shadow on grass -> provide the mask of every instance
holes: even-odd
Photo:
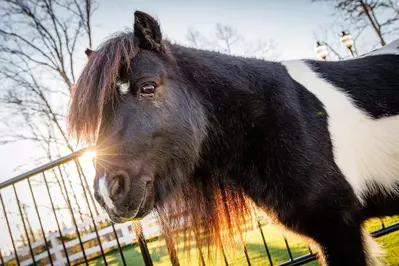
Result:
[[[162,266],[171,265],[165,245],[158,240],[148,244],[152,260],[155,266]],[[265,248],[262,244],[246,244],[251,265],[270,265]],[[141,266],[145,266],[139,247],[133,244],[122,249],[127,265]],[[269,245],[269,249],[274,266],[289,260],[289,255],[286,249]],[[247,265],[246,257],[242,249],[233,249],[226,253],[229,265]],[[192,266],[201,265],[196,255],[196,249],[194,248],[190,250],[190,257],[184,256],[181,248],[179,248],[179,257],[180,265],[183,266],[187,265]],[[112,266],[117,265],[123,265],[119,250],[115,250],[106,253],[106,258],[108,265]],[[307,254],[305,245],[302,249],[294,248],[291,251],[294,257],[301,256]],[[89,262],[89,266],[97,266],[104,265],[104,262],[101,256]],[[225,265],[220,256],[220,259],[216,262],[211,263],[206,260],[206,265],[223,266]],[[306,264],[313,266],[320,265],[318,262],[313,262]],[[152,244],[155,246],[151,248]]]
[[[164,246],[158,246],[151,249],[150,250],[151,258],[154,263],[155,265],[156,263],[154,262],[161,262],[162,260],[169,259],[169,256],[167,250],[166,245],[162,245]]]
[[[247,244],[247,249],[250,257],[251,265],[270,265],[269,259],[267,255],[266,250],[263,244],[255,244]],[[289,251],[285,248],[277,247],[273,245],[268,245],[269,250],[271,258],[273,265],[277,265],[290,260]],[[291,248],[291,252],[293,257],[294,258],[302,256],[309,254],[309,250],[308,250],[306,245],[302,245],[304,246],[298,246]],[[318,266],[321,264],[315,261],[304,265]]]

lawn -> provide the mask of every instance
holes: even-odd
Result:
[[[274,265],[277,265],[290,259],[282,233],[274,225],[263,225],[262,229],[264,233]],[[246,232],[245,237],[246,245],[251,263],[251,265],[270,265],[268,261],[266,252],[259,229]],[[377,239],[387,253],[383,262],[387,265],[399,265],[399,232],[395,232]],[[154,266],[167,266],[171,265],[163,239],[159,239],[147,243]],[[124,247],[123,252],[128,266],[129,265],[139,266],[144,265],[140,250],[136,243],[131,245]],[[309,253],[308,244],[294,235],[286,235],[293,257],[304,255]],[[236,248],[235,250],[226,250],[229,265],[247,265],[245,255],[242,249]],[[178,246],[178,254],[180,265],[200,265],[198,262],[195,248],[190,251],[190,256],[185,256],[182,250],[182,246]],[[122,265],[120,255],[118,251],[111,251],[107,253],[106,259],[109,266]],[[372,219],[366,223],[366,227],[369,231],[381,228],[381,224],[379,219]],[[90,266],[104,265],[102,258],[101,257],[90,260]],[[395,222],[399,221],[399,218],[388,218],[384,220],[386,226]],[[311,266],[320,265],[318,262],[312,262],[305,265]],[[219,260],[221,261],[214,266],[225,266],[223,260]],[[205,265],[211,265],[209,262]]]

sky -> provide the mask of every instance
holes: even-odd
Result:
[[[223,23],[233,27],[248,40],[255,40],[259,38],[268,39],[272,38],[277,42],[282,58],[316,57],[313,50],[314,45],[313,32],[320,23],[327,24],[331,21],[331,9],[329,5],[313,4],[308,0],[263,1],[251,0],[243,1],[231,0],[211,1],[207,0],[201,1],[182,1],[178,0],[166,1],[128,1],[119,0],[115,1],[103,1],[92,19],[97,25],[94,36],[97,43],[105,38],[109,33],[120,30],[126,27],[132,27],[134,10],[140,10],[157,17],[160,22],[164,35],[171,39],[182,43],[186,42],[186,33],[189,28],[194,28],[204,34],[212,32],[216,23]]]

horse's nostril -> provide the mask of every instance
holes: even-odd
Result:
[[[109,194],[110,198],[114,201],[122,197],[123,197],[125,191],[126,185],[127,180],[126,175],[122,174],[117,174],[110,180],[109,185]]]

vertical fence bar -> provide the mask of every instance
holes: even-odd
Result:
[[[12,243],[13,248],[14,252],[14,255],[16,259],[17,264],[20,265],[20,264],[17,251],[15,245],[14,240],[11,229],[8,218],[7,214],[3,200],[1,193],[1,190],[0,193],[0,200],[3,210],[3,211],[5,218],[7,226]]]
[[[308,245],[308,249],[311,254],[313,253],[312,249],[311,249],[310,245]]]
[[[260,221],[258,219],[258,227],[260,231],[263,242],[268,258],[270,265],[273,266],[273,264],[268,246],[266,241],[264,235],[261,225]]]
[[[85,174],[81,166],[80,162],[75,160],[75,161],[77,164],[77,165],[80,170],[83,177],[83,182],[84,180],[85,187],[89,193],[89,196],[93,204],[94,210],[96,215],[99,215],[99,212],[95,203],[94,197],[93,196],[90,190],[89,184],[88,184],[86,175]]]
[[[71,199],[75,201],[77,209],[77,211],[76,212],[80,221],[80,223],[84,223],[85,220],[83,216],[83,212],[79,202],[76,194],[75,191],[74,187],[71,180],[70,180],[68,175],[67,174],[66,181],[66,186],[71,192]],[[86,232],[86,228],[83,228],[83,231]],[[68,186],[69,184],[69,188]]]
[[[28,232],[25,221],[23,212],[22,211],[18,195],[14,184],[12,185],[14,193],[14,194],[16,198],[17,203],[19,211],[23,225],[23,226],[28,243],[29,249],[32,259],[34,265],[36,265],[35,256],[34,252],[33,251],[31,243]]]
[[[197,249],[198,249],[201,262],[201,264],[202,266],[206,266],[204,256],[202,251],[202,247],[197,247]]]
[[[94,228],[96,234],[97,240],[99,244],[102,257],[103,257],[104,265],[108,265],[104,251],[102,245],[98,231],[94,217],[90,206],[88,198],[85,192],[86,192],[84,186],[81,174],[81,172],[77,164],[76,160],[74,160],[77,170],[80,181],[80,182],[82,186],[84,197],[86,201],[89,212]]]
[[[117,244],[119,252],[121,256],[122,262],[124,266],[127,266],[125,258],[119,241],[119,237],[118,236],[113,222],[111,222],[111,224],[114,234]]]
[[[135,232],[136,231],[138,242],[142,255],[144,262],[146,266],[153,266],[153,264],[148,248],[144,235],[142,229],[140,222],[136,222],[135,226],[136,228]]]
[[[65,182],[64,177],[61,170],[59,165],[58,164],[57,168],[60,174],[61,180],[65,191],[68,207],[71,213],[72,219],[73,222],[75,227],[79,242],[84,259],[86,265],[88,265],[88,262],[84,247],[79,230],[75,217],[73,211],[69,196],[66,186]]]
[[[223,244],[221,244],[221,248],[222,254],[224,260],[225,266],[229,266],[227,258]]]
[[[177,253],[175,242],[172,236],[170,228],[167,224],[168,221],[170,224],[170,220],[169,218],[166,222],[166,218],[164,219],[158,219],[161,225],[162,231],[163,236],[166,244],[168,255],[172,266],[180,266],[180,263],[178,258]],[[158,214],[164,215],[163,210],[158,210]]]
[[[384,230],[385,226],[383,219],[380,218],[381,225]]]
[[[284,235],[284,239],[287,250],[289,254],[290,259],[292,262],[293,258],[289,245],[287,240],[285,236]]]
[[[202,245],[200,245],[198,244],[202,242],[199,241],[199,237],[198,235],[194,233],[194,237],[196,242],[197,251],[200,258],[201,264],[202,266],[206,266],[205,261],[202,249]]]
[[[248,266],[251,266],[251,264],[247,249],[246,245],[245,244],[244,242],[243,248],[247,262]]]
[[[50,192],[48,184],[47,179],[44,172],[42,172],[42,175],[45,182],[45,184],[50,201],[53,213],[56,221],[57,227],[61,240],[64,252],[66,257],[67,263],[69,266],[70,264],[69,257],[65,244],[64,239],[58,219],[54,205]],[[54,246],[53,248],[55,248]]]
[[[27,179],[29,187],[33,201],[36,212],[38,219],[41,231],[45,245],[48,254],[49,260],[51,265],[53,265],[52,257],[50,251],[50,249],[47,242],[46,236],[44,231],[43,226],[40,215],[39,213],[37,204],[36,199],[34,195],[31,183],[29,178]]]
[[[164,237],[166,244],[167,249],[170,261],[171,261],[172,265],[173,266],[180,266],[180,263],[178,258],[177,253],[174,242],[171,236],[165,235],[164,236],[166,237]]]
[[[0,250],[0,261],[1,265],[5,265],[3,258],[1,248]]]

